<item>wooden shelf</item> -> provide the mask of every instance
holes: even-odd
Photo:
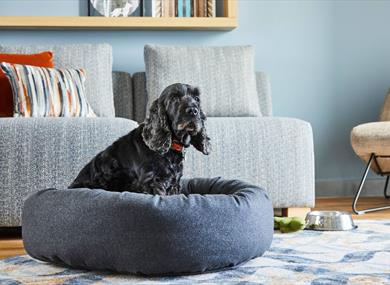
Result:
[[[206,17],[202,18],[198,17],[187,18],[159,17],[120,17],[116,18],[100,17],[72,16],[0,16],[0,29],[116,29],[153,30],[231,30],[237,27],[237,0],[223,0],[224,9],[223,13],[225,17]]]
[[[117,18],[95,17],[69,17],[65,16],[59,17],[54,17],[48,16],[42,17],[32,16],[28,17],[10,16],[2,16],[0,19],[0,29],[140,29],[163,30],[231,30],[237,27],[237,19],[234,17],[197,18],[175,18],[161,17],[157,18],[153,17],[137,17]]]

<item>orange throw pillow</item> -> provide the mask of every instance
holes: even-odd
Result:
[[[53,54],[49,51],[36,54],[0,54],[0,62],[4,62],[16,64],[30,65],[34,66],[51,68],[54,67],[53,60]],[[12,117],[14,108],[13,103],[13,98],[12,89],[8,79],[2,70],[0,68],[0,117]]]

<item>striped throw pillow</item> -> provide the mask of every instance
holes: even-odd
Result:
[[[85,79],[85,71],[82,69],[62,69],[38,67],[27,65],[13,64],[2,62],[0,66],[8,78],[12,88],[14,104],[14,117],[96,117],[96,116],[86,98],[84,85]]]

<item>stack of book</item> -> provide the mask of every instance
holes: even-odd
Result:
[[[216,17],[216,0],[140,0],[142,9],[142,16],[151,17]]]

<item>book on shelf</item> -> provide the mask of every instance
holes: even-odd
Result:
[[[152,17],[150,16],[152,16],[152,0],[142,0],[143,12],[142,16]]]
[[[207,17],[207,0],[196,0],[197,4],[196,17]]]
[[[175,0],[176,8],[176,16],[179,17],[183,17],[183,1],[186,1],[184,0]]]
[[[175,17],[176,15],[176,9],[175,0],[161,0],[163,1],[162,10],[162,17]]]
[[[191,17],[193,12],[193,5],[194,1],[190,0],[178,0],[174,1],[176,2],[177,17]]]
[[[191,0],[191,17],[196,17],[197,11],[197,0]]]
[[[216,17],[216,0],[142,0],[142,5],[141,6],[143,11],[142,15],[148,17]]]
[[[162,17],[162,12],[163,4],[162,0],[143,0],[143,16],[150,17]]]
[[[207,2],[207,17],[216,17],[216,0],[206,0]]]

